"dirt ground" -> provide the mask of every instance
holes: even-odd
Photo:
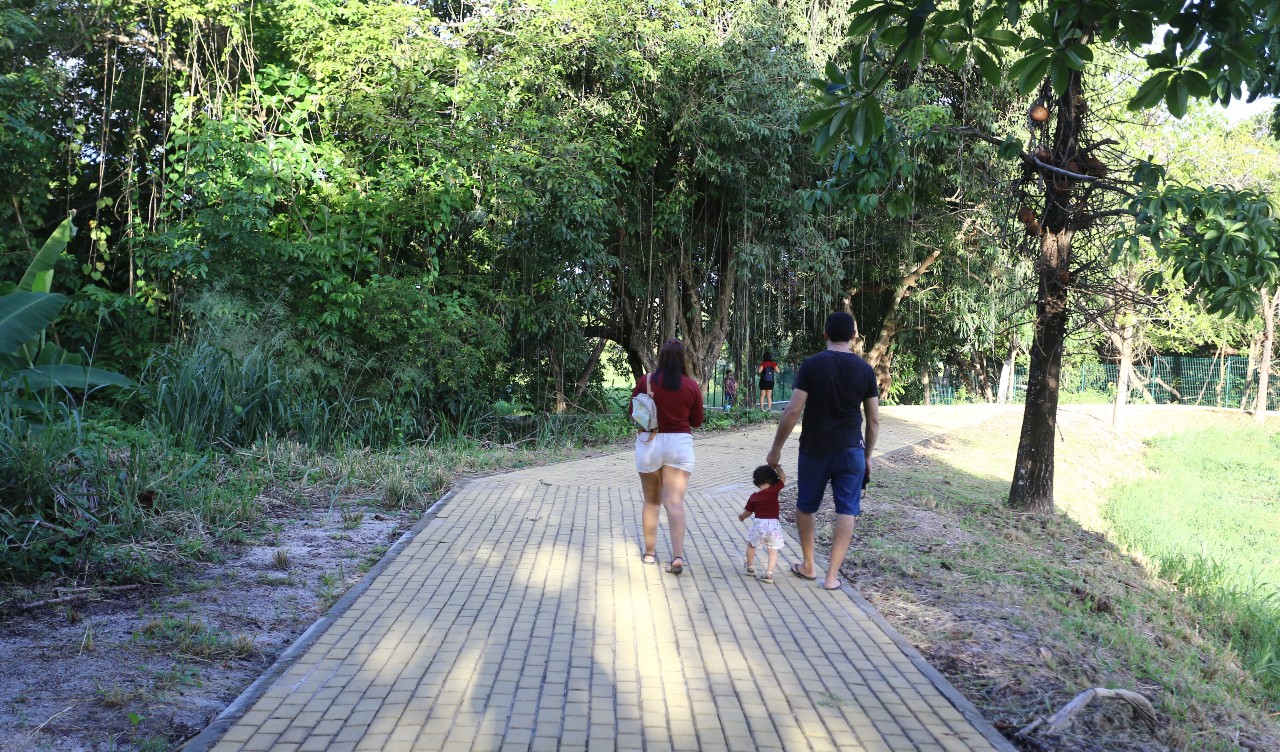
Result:
[[[1106,488],[1120,478],[1142,472],[1142,437],[1181,430],[1199,421],[1189,415],[1134,408],[1122,437],[1111,430],[1109,408],[1074,406],[1061,408],[1055,493],[1064,516],[1048,519],[1003,510],[1022,414],[1012,412],[970,429],[873,459],[873,481],[842,573],[886,618],[1006,736],[1065,705],[1080,690],[1094,685],[1139,690],[1165,708],[1183,701],[1172,688],[1141,666],[1125,665],[1120,652],[1078,625],[1062,629],[1063,620],[1097,618],[1133,621],[1135,639],[1149,641],[1155,649],[1176,637],[1162,634],[1140,615],[1125,611],[1129,603],[1154,604],[1128,596],[1157,589],[1139,562],[1107,542],[1101,511]],[[1092,703],[1065,732],[1018,742],[1023,749],[1060,752],[1196,750],[1206,748],[1173,726],[1151,734],[1121,701]],[[1205,709],[1198,733],[1217,735],[1220,748],[1280,751],[1280,730],[1260,713],[1235,714]],[[825,503],[816,522],[820,549],[824,549],[834,513]],[[1026,566],[1027,554],[1047,562],[1042,572]],[[1061,594],[1076,606],[1048,605],[1043,601]],[[784,517],[794,518],[794,499],[784,494]],[[1025,549],[1018,567],[999,568],[1017,559],[1016,548]],[[956,467],[967,458],[973,466]]]
[[[334,509],[303,509],[277,504],[267,519],[268,532],[244,545],[220,549],[222,560],[172,582],[14,613],[12,604],[57,596],[46,587],[36,591],[0,590],[0,613],[0,663],[0,751],[9,752],[36,750],[165,750],[201,730],[372,565],[409,524],[406,516],[371,510],[354,511],[350,504]]]

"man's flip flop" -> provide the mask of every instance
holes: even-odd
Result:
[[[807,580],[816,580],[817,576],[811,576],[803,573],[799,568],[799,563],[793,563],[790,568],[791,573],[795,576]]]
[[[837,591],[842,589],[844,584],[842,581],[838,581],[837,587],[827,587],[824,585],[821,587],[825,590],[832,591]]]

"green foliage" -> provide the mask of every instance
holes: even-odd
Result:
[[[897,67],[917,68],[925,61],[955,70],[972,69],[992,87],[1009,80],[1023,97],[1039,90],[1046,81],[1055,96],[1066,92],[1070,78],[1093,62],[1095,45],[1113,44],[1144,55],[1150,75],[1129,101],[1130,109],[1147,109],[1164,102],[1172,115],[1182,119],[1192,99],[1204,98],[1225,104],[1240,98],[1271,95],[1277,92],[1276,64],[1280,51],[1280,10],[1266,0],[1254,0],[1203,7],[1151,0],[1126,0],[1122,2],[1059,0],[1034,5],[1012,0],[964,1],[943,8],[931,1],[913,5],[892,0],[859,0],[849,10],[854,19],[847,32],[856,42],[853,65],[844,71],[834,63],[828,66],[826,79],[813,82],[823,91],[822,107],[806,118],[807,127],[825,126],[827,134],[819,134],[819,150],[825,139],[845,134],[857,148],[882,134],[885,125],[873,98]],[[1163,27],[1166,32],[1151,52],[1155,31]]]
[[[119,374],[83,365],[83,356],[70,353],[45,339],[45,331],[65,305],[66,297],[51,292],[54,264],[76,230],[69,216],[56,230],[30,264],[19,282],[0,285],[0,386],[3,390],[0,401],[16,410],[20,408],[37,414],[45,410],[47,405],[58,405],[74,390],[86,393],[100,386],[130,386],[132,382]]]
[[[1173,269],[1211,313],[1228,313],[1245,321],[1254,315],[1261,289],[1275,289],[1280,283],[1280,231],[1270,199],[1264,194],[1218,187],[1204,189],[1181,186],[1168,186],[1161,190],[1138,195],[1133,200],[1138,232],[1150,240],[1157,252],[1170,260]],[[1115,247],[1136,257],[1138,250],[1137,236],[1118,239]],[[1145,282],[1149,291],[1163,284],[1163,274],[1154,271]]]
[[[819,107],[804,120],[807,127],[819,129],[816,147],[823,153],[834,139],[846,137],[857,151],[866,152],[878,138],[898,144],[893,122],[868,114],[875,102],[886,97],[885,86],[895,66],[919,67],[926,57],[932,64],[955,70],[972,69],[990,85],[1011,82],[1023,97],[1045,88],[1036,105],[1047,105],[1047,91],[1062,97],[1071,81],[1094,61],[1092,48],[1109,42],[1135,53],[1151,43],[1155,29],[1168,26],[1161,43],[1143,59],[1151,75],[1130,99],[1130,109],[1149,109],[1163,101],[1171,115],[1182,119],[1194,99],[1225,103],[1241,98],[1274,93],[1276,60],[1280,53],[1280,8],[1262,1],[1235,3],[1212,10],[1148,0],[1070,2],[1058,0],[1035,7],[1005,0],[984,3],[962,2],[955,8],[940,9],[932,2],[912,6],[881,0],[864,0],[854,5],[850,36],[859,39],[855,65],[847,71],[828,65],[827,80],[813,82],[824,90]],[[1229,312],[1242,318],[1251,317],[1258,290],[1275,285],[1277,248],[1271,208],[1265,197],[1246,191],[1160,187],[1163,169],[1148,162],[1138,162],[1132,180],[1144,189],[1131,199],[1139,233],[1147,236],[1212,312]],[[1141,250],[1136,236],[1119,237],[1116,249],[1135,259]],[[1027,157],[1007,138],[998,150],[1002,157]],[[853,194],[866,196],[867,188],[854,183]],[[1150,289],[1159,285],[1159,275],[1152,275]],[[892,154],[876,154],[877,160],[891,160]]]

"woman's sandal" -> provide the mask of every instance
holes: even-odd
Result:
[[[642,564],[649,565],[654,565],[657,563],[656,558],[656,553],[643,553],[642,556]]]
[[[684,560],[682,556],[676,556],[671,561],[667,569],[668,572],[674,575],[679,575],[683,572],[684,566]],[[677,559],[681,564],[676,564]]]

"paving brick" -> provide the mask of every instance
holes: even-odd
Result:
[[[677,579],[638,561],[641,497],[629,451],[472,480],[420,531],[355,602],[224,735],[219,749],[424,749],[821,750],[992,752],[993,748],[853,601],[786,576],[766,589],[741,574],[743,529],[735,517],[751,487],[745,473],[773,436],[769,426],[754,431],[696,437],[698,462],[687,493],[689,572]],[[884,408],[879,449],[885,452],[977,419],[975,411]],[[788,567],[798,554],[793,533],[778,567]],[[660,560],[671,558],[665,522],[658,545]],[[784,464],[795,467],[795,440],[784,451]]]

